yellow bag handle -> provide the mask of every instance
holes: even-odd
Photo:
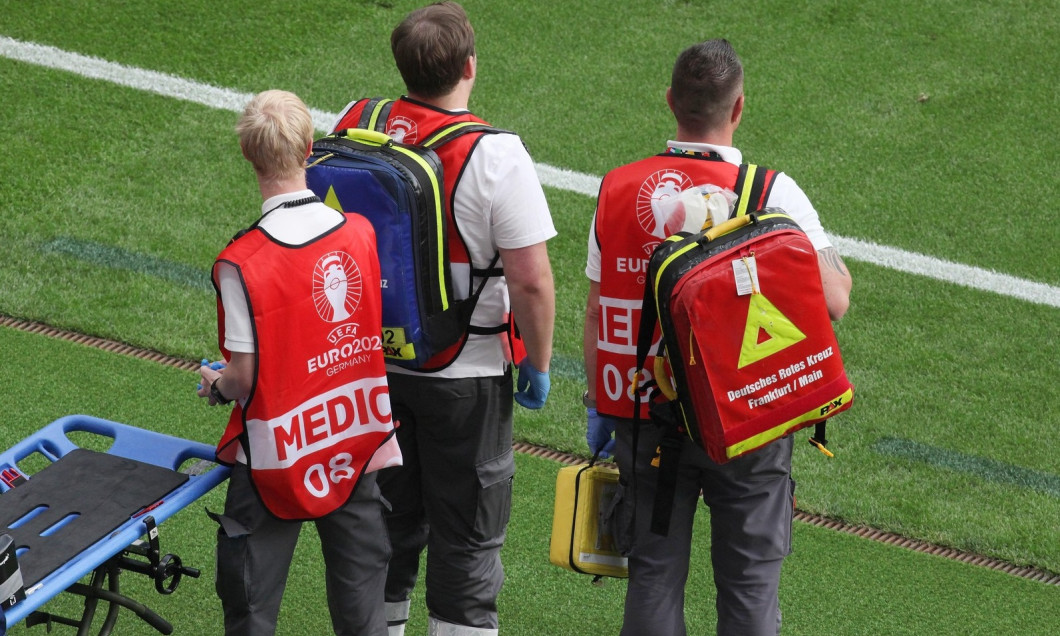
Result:
[[[663,356],[655,356],[653,366],[653,371],[655,375],[657,386],[666,398],[671,401],[677,399],[677,393],[666,372],[665,367],[665,360]]]
[[[751,223],[756,219],[751,215],[743,215],[727,220],[720,224],[712,228],[705,233],[704,238],[708,241],[712,241],[718,237],[743,227]]]
[[[382,132],[372,130],[356,128],[350,128],[334,133],[338,136],[356,141],[383,146],[392,141],[391,137]]]

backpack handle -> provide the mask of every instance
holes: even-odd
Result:
[[[677,391],[666,372],[665,365],[665,359],[663,355],[655,355],[653,366],[653,371],[658,388],[667,399],[671,401],[677,399]]]
[[[754,214],[749,214],[740,216],[727,220],[720,224],[709,229],[704,235],[704,239],[708,242],[726,234],[750,224],[757,220]]]
[[[341,131],[335,131],[335,136],[348,139],[355,141],[382,146],[392,142],[392,138],[382,132],[371,130],[356,128],[349,128]]]

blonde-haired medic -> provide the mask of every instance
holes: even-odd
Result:
[[[382,351],[380,275],[374,230],[362,216],[340,213],[323,204],[306,186],[304,162],[311,149],[313,127],[308,109],[295,94],[271,89],[253,97],[235,126],[243,156],[252,164],[263,202],[259,219],[231,240],[216,259],[212,276],[217,293],[219,346],[228,364],[220,371],[202,365],[200,395],[212,405],[235,403],[217,449],[218,460],[233,466],[223,513],[209,513],[218,524],[216,589],[222,603],[226,635],[267,636],[274,633],[287,575],[303,521],[313,521],[319,533],[325,566],[326,596],[334,633],[349,636],[384,636],[387,632],[383,593],[389,549],[376,470],[401,464]]]

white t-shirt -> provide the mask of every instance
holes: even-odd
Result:
[[[815,249],[819,251],[832,245],[823,229],[816,210],[806,195],[791,177],[779,171],[766,201],[766,206],[782,208],[797,223],[806,234]],[[670,140],[667,147],[701,153],[717,152],[724,161],[738,165],[742,163],[742,152],[734,147],[709,144],[681,142]],[[589,231],[588,254],[585,272],[590,281],[599,282],[601,278],[601,266],[600,251],[593,231]],[[591,227],[595,227],[595,216]]]

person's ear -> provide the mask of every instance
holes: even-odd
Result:
[[[465,63],[463,75],[463,79],[475,79],[477,72],[477,59],[475,54],[471,54]]]
[[[742,113],[744,105],[744,96],[742,93],[735,101],[731,115],[731,123],[735,126],[739,124],[742,117]]]

